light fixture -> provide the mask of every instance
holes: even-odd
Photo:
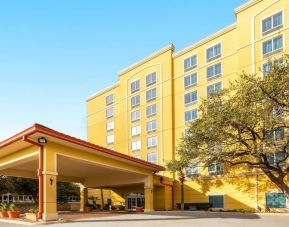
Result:
[[[39,137],[38,139],[38,143],[41,144],[47,144],[47,139],[44,137]]]

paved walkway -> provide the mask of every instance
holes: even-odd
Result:
[[[274,226],[279,227],[289,227],[289,214],[264,214],[260,215],[254,214],[222,213],[198,212],[154,212],[156,213],[144,214],[126,214],[115,216],[104,217],[87,219],[54,224],[49,225],[52,227],[77,227],[81,226],[90,227],[193,227],[191,226],[209,227],[213,226],[218,227],[270,227]],[[0,227],[23,227],[23,225],[9,224],[0,222]]]

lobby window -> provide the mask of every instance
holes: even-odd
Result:
[[[158,157],[158,153],[156,152],[152,152],[154,153],[148,153],[147,156],[147,161],[153,163],[157,163]]]
[[[136,92],[140,90],[140,80],[137,80],[131,83],[131,93],[132,93]]]
[[[211,208],[224,208],[224,196],[222,195],[209,195],[209,202],[211,206]]]
[[[286,208],[286,197],[284,193],[266,193],[266,207],[269,208]]]
[[[107,131],[110,131],[114,129],[114,121],[110,121],[112,122],[107,122],[106,127]]]
[[[149,148],[158,146],[157,145],[157,136],[153,136],[155,137],[151,137],[147,138],[147,147]]]
[[[153,121],[147,122],[146,128],[148,133],[149,132],[156,131],[157,129],[157,121],[155,120]]]
[[[108,135],[107,138],[107,144],[111,144],[114,143],[114,135]]]
[[[147,91],[146,94],[146,100],[148,101],[152,101],[150,100],[156,99],[157,91],[156,93],[156,88],[154,88],[152,89]]]
[[[151,105],[146,108],[146,112],[147,118],[152,116],[156,115],[157,110],[157,106],[158,105],[155,104]]]
[[[141,117],[140,110],[136,110],[136,111],[131,112],[131,121],[133,122],[139,120],[140,120],[140,115]]]
[[[138,95],[131,98],[131,107],[135,107],[140,105],[140,95]]]
[[[136,136],[141,134],[141,126],[139,125],[137,126],[135,126],[131,128],[131,134],[132,136]]]
[[[112,94],[108,96],[106,96],[106,105],[108,105],[113,104],[114,98],[113,94]]]
[[[187,88],[194,86],[198,85],[197,84],[197,73],[195,73],[184,77],[184,87]]]
[[[106,118],[110,118],[113,117],[114,113],[114,112],[113,108],[110,108],[106,110]]]
[[[192,109],[194,110],[186,111],[185,114],[185,120],[186,124],[188,122],[190,122],[197,119],[198,117],[198,110],[196,109]]]
[[[190,166],[186,168],[186,175],[189,177],[191,177],[199,175],[199,167],[196,165],[190,165]]]
[[[210,80],[215,78],[221,76],[222,72],[222,65],[223,64],[219,63],[218,64],[211,66],[207,68],[207,80]]]
[[[133,141],[131,145],[132,147],[132,151],[136,151],[141,150],[141,141]]]
[[[146,86],[149,86],[155,83],[156,83],[157,77],[157,76],[156,72],[155,72],[148,74],[146,77]]]
[[[283,35],[277,37],[264,42],[263,43],[263,55],[267,55],[272,54],[279,51],[283,49]]]
[[[210,175],[212,175],[223,174],[224,170],[224,163],[215,163],[211,164],[208,168],[208,171]]]
[[[267,18],[262,21],[262,29],[263,35],[265,35],[278,29],[282,27],[283,25],[283,12],[279,12],[279,13],[273,15]]]
[[[218,83],[213,84],[207,87],[207,97],[208,97],[214,93],[220,92],[222,89],[222,82],[218,82]]]
[[[196,54],[194,55],[189,57],[185,59],[184,60],[184,72],[186,72],[192,69],[197,67],[197,56]]]
[[[219,43],[207,49],[206,53],[207,55],[207,62],[209,62],[220,57],[221,57],[222,52],[222,48],[221,43]]]
[[[184,103],[185,105],[195,102],[197,102],[197,97],[198,99],[197,95],[197,91],[193,91],[195,92],[191,92],[187,94],[185,94],[184,99]]]

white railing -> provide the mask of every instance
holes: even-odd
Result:
[[[12,203],[10,202],[17,203],[33,203],[35,202],[32,195],[17,195],[8,193],[6,194],[0,195],[0,203],[3,202]]]

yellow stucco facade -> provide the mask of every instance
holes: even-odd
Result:
[[[266,73],[268,60],[278,60],[288,53],[289,19],[289,0],[252,0],[235,9],[236,21],[235,23],[175,53],[173,45],[169,45],[119,72],[117,83],[93,95],[87,99],[87,121],[88,141],[92,142],[125,154],[164,166],[167,161],[175,158],[175,154],[179,139],[185,131],[187,122],[197,117],[199,105],[211,90],[227,87],[230,81],[234,81],[242,72],[261,75]],[[245,169],[231,170],[226,170],[220,175],[208,175],[208,170],[198,166],[198,177],[188,180],[185,185],[185,203],[197,203],[208,202],[211,196],[223,196],[223,205],[221,209],[231,210],[236,209],[266,209],[266,193],[279,191],[268,180],[265,176],[260,176]],[[162,201],[170,201],[175,207],[180,201],[180,187],[175,182],[173,198],[166,194],[165,187],[154,196],[155,206]],[[172,177],[168,172],[162,172],[161,175]]]

